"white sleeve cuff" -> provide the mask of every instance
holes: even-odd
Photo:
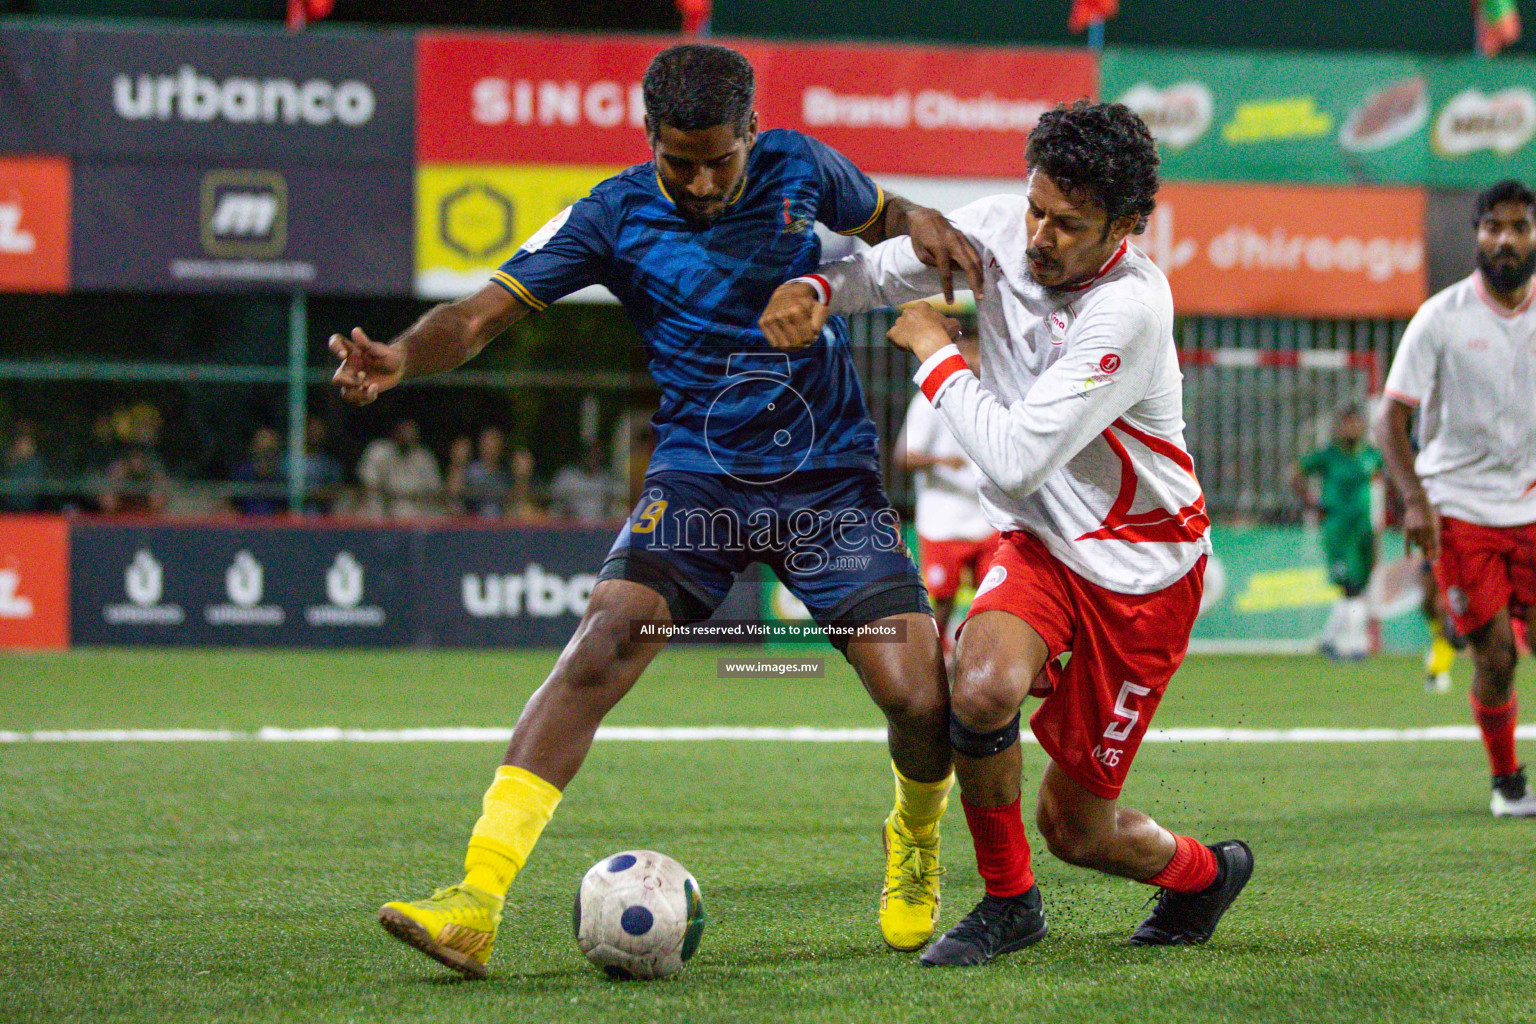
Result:
[[[830,282],[823,276],[819,274],[798,276],[788,283],[803,283],[812,287],[816,294],[817,300],[820,304],[830,306],[833,291]]]

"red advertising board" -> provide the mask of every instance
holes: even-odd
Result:
[[[70,160],[59,157],[0,157],[0,291],[41,292],[67,292],[70,281],[71,187]]]
[[[1023,174],[1023,142],[1039,115],[1058,103],[1096,94],[1097,66],[1089,51],[836,44],[790,44],[725,40],[755,65],[761,126],[792,128],[816,135],[871,173],[1015,178]],[[607,38],[552,35],[495,35],[427,32],[418,36],[417,153],[420,162],[629,164],[647,159],[640,80],[651,57],[675,40],[659,38]]]
[[[39,516],[0,516],[0,648],[64,648],[69,643],[69,598],[68,594],[69,552],[68,525],[64,519]]]
[[[1321,317],[1407,317],[1426,299],[1427,277],[1424,238],[1425,192],[1414,188],[1241,185],[1165,183],[1158,196],[1158,206],[1146,233],[1134,240],[1167,272],[1179,314],[1316,316]]]

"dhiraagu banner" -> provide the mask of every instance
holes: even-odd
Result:
[[[557,213],[589,193],[592,187],[623,168],[606,166],[426,164],[416,170],[416,295],[428,299],[457,299],[487,284],[490,273],[515,252],[517,247]]]
[[[1503,178],[1515,177],[1529,183],[1536,175],[1536,61],[1502,57],[1497,60],[1473,58],[1435,62],[1430,77],[1433,117],[1429,139],[1428,182],[1435,187],[1482,189]]]
[[[1426,157],[1425,137],[1429,116],[1429,92],[1422,62],[1411,57],[1346,54],[1274,54],[1240,51],[1147,50],[1111,47],[1102,61],[1102,96],[1128,105],[1145,119],[1158,140],[1166,179],[1195,181],[1419,182],[1423,179]]]

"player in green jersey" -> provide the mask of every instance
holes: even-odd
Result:
[[[1308,507],[1322,510],[1322,540],[1330,581],[1340,587],[1344,595],[1334,607],[1318,648],[1331,657],[1365,657],[1372,648],[1370,617],[1364,594],[1377,558],[1378,539],[1372,515],[1372,482],[1382,472],[1382,455],[1363,441],[1366,423],[1362,408],[1356,403],[1341,407],[1333,416],[1331,443],[1304,455],[1293,468],[1292,486]],[[1310,481],[1314,476],[1320,480],[1319,492],[1314,500]]]

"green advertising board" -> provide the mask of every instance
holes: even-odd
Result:
[[[1502,178],[1512,177],[1531,182],[1536,176],[1536,61],[1502,58],[1495,60],[1470,58],[1429,62],[1430,93],[1434,112],[1429,132],[1427,182],[1433,187],[1482,189]]]
[[[1206,569],[1204,602],[1192,636],[1192,651],[1299,653],[1312,650],[1341,591],[1329,582],[1318,533],[1297,526],[1234,528],[1216,527],[1211,532],[1214,554]],[[1404,561],[1401,534],[1387,533],[1380,539],[1381,558],[1366,594],[1373,615],[1379,619],[1384,650],[1405,653],[1420,651],[1430,637],[1420,614],[1420,563]],[[764,587],[763,618],[770,623],[810,623],[810,615],[779,582],[770,579]],[[968,606],[972,591],[965,587],[959,595],[952,622],[960,620]],[[804,642],[824,644],[818,637]],[[915,553],[915,536],[908,539]]]
[[[1159,142],[1164,176],[1173,181],[1266,181],[1419,183],[1425,174],[1429,95],[1423,61],[1405,56],[1170,50],[1111,48],[1103,54],[1101,95],[1128,105],[1146,120]]]

